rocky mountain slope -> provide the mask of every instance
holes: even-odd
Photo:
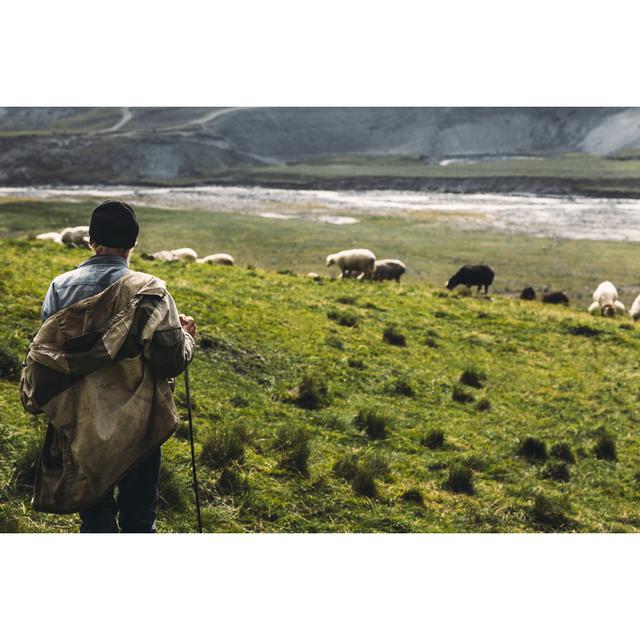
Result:
[[[453,158],[490,159],[523,155],[553,155],[573,153],[604,155],[640,148],[640,108],[259,108],[222,107],[218,108],[0,108],[0,185],[15,185],[50,183],[123,183],[208,181],[227,171],[259,166],[283,165],[332,157],[411,157],[427,166]]]

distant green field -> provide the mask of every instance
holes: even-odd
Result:
[[[199,182],[208,182],[271,185],[305,188],[326,188],[347,184],[356,188],[444,188],[470,193],[483,191],[600,195],[611,193],[619,197],[636,197],[640,192],[640,158],[637,150],[630,150],[608,157],[585,154],[570,154],[542,157],[517,157],[505,159],[479,159],[453,163],[442,166],[414,156],[337,156],[280,165],[258,166],[217,171],[202,177]],[[198,183],[198,179],[168,181],[172,184]]]
[[[640,273],[636,243],[557,240],[463,230],[456,225],[457,215],[417,214],[409,219],[390,217],[361,217],[359,224],[339,226],[298,219],[284,221],[220,212],[177,211],[142,207],[137,209],[142,229],[138,253],[188,246],[193,248],[201,255],[218,252],[230,252],[241,266],[251,265],[272,270],[287,270],[304,274],[312,271],[328,276],[337,272],[324,267],[327,254],[346,248],[362,246],[372,249],[379,258],[401,258],[408,266],[407,281],[424,283],[438,288],[464,263],[487,262],[497,273],[493,291],[514,296],[526,285],[553,290],[561,289],[567,292],[573,305],[583,308],[588,306],[592,292],[601,280],[610,279],[619,287],[623,301],[629,305],[640,291]],[[21,237],[70,225],[87,224],[91,209],[96,203],[16,202],[0,202],[0,237]]]
[[[285,166],[256,167],[246,172],[257,175],[298,175],[306,177],[351,177],[370,176],[415,177],[469,178],[484,177],[545,177],[561,179],[585,179],[640,178],[640,160],[636,157],[626,160],[586,154],[568,154],[555,157],[537,157],[498,159],[493,161],[457,162],[444,166],[422,162],[417,158],[401,156],[334,157],[311,162],[292,163]]]
[[[242,266],[231,268],[179,263],[151,263],[135,258],[133,268],[148,270],[165,279],[181,310],[193,314],[199,322],[200,346],[191,372],[205,531],[253,532],[366,531],[409,532],[640,531],[640,432],[638,410],[640,329],[629,320],[592,318],[584,312],[493,296],[493,300],[449,294],[416,280],[402,284],[322,280],[244,268],[244,260],[266,265],[275,260],[277,243],[267,221],[215,217],[216,222],[193,244],[203,248],[211,239],[234,238]],[[76,266],[87,253],[36,241],[0,240],[0,517],[0,531],[72,531],[78,527],[77,517],[36,514],[29,508],[30,486],[43,426],[41,421],[22,412],[16,378],[25,349],[37,328],[40,302],[52,275]],[[165,445],[159,525],[160,531],[193,531],[195,519],[190,482],[189,449],[183,428]],[[154,249],[162,229],[180,234],[167,216],[157,229],[150,222],[160,212],[142,211],[146,245]],[[83,207],[49,208],[60,220],[80,215]],[[584,280],[587,260],[561,275],[576,282]],[[264,249],[245,254],[259,228],[265,234]],[[546,245],[520,241],[510,257],[529,247],[531,258]],[[318,256],[326,251],[324,236],[312,236]],[[186,414],[181,379],[177,394],[181,414]],[[394,238],[392,222],[384,220],[387,242]],[[425,269],[434,257],[423,251]],[[614,256],[627,255],[623,244]],[[465,247],[459,234],[451,240]],[[177,245],[183,236],[171,235]]]

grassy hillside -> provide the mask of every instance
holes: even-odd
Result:
[[[242,267],[249,265],[275,271],[289,270],[304,274],[312,271],[328,276],[337,272],[325,268],[325,259],[328,254],[344,248],[359,246],[371,248],[381,258],[400,258],[408,265],[407,280],[439,288],[464,263],[487,262],[497,274],[493,290],[509,296],[518,295],[524,286],[566,290],[574,307],[585,308],[590,304],[592,292],[600,281],[608,278],[618,286],[623,300],[628,306],[640,292],[637,258],[637,244],[632,242],[559,240],[463,229],[477,214],[442,214],[416,211],[393,217],[363,216],[357,212],[358,224],[339,226],[302,219],[276,220],[247,215],[210,211],[190,211],[135,207],[141,226],[139,253],[184,246],[192,247],[201,255],[219,252],[230,252]],[[22,237],[71,225],[87,224],[91,211],[96,205],[95,199],[77,203],[0,200],[0,237]],[[295,213],[304,213],[301,206],[296,205]]]
[[[462,193],[480,193],[484,192],[558,194],[638,198],[639,191],[640,163],[635,149],[614,156],[604,157],[581,153],[563,154],[548,157],[534,156],[492,160],[487,158],[443,165],[422,161],[418,156],[336,156],[289,163],[221,170],[207,175],[205,179],[218,183],[326,189],[350,188],[428,190]],[[169,181],[178,185],[179,181]]]
[[[134,266],[165,278],[181,310],[197,317],[201,343],[191,372],[206,531],[636,531],[640,529],[640,432],[637,419],[640,332],[629,320],[606,320],[568,309],[553,309],[496,296],[491,300],[449,294],[420,283],[367,283],[313,279],[255,269],[148,263],[136,257]],[[29,509],[30,484],[42,423],[22,411],[15,377],[21,357],[38,325],[39,304],[52,275],[75,266],[87,253],[33,241],[9,239],[0,245],[0,531],[65,531],[77,528],[77,517],[36,514]],[[195,519],[190,485],[188,445],[183,428],[165,447],[159,527],[162,531],[192,531]],[[177,398],[184,414],[184,395],[179,380]]]

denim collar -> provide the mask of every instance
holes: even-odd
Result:
[[[123,258],[119,256],[111,255],[95,255],[90,258],[79,265],[78,264],[78,268],[85,266],[94,265],[103,265],[124,266],[128,267],[127,261]]]

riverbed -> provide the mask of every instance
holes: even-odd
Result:
[[[455,194],[382,190],[354,191],[304,190],[233,186],[169,187],[103,186],[0,188],[0,198],[81,202],[98,202],[108,198],[124,199],[136,206],[149,206],[179,210],[195,210],[223,212],[256,216],[271,220],[275,224],[286,224],[287,220],[304,219],[320,224],[347,225],[356,224],[366,216],[388,216],[418,219],[422,216],[437,216],[445,222],[460,228],[553,238],[628,241],[640,241],[640,200],[603,198],[537,196],[525,194]]]

